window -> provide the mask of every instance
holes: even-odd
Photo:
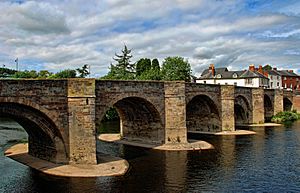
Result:
[[[287,80],[287,77],[284,77],[284,80]]]
[[[234,82],[234,85],[237,86],[237,82]]]
[[[271,81],[273,78],[272,74],[270,77]]]
[[[216,74],[218,75],[215,77],[220,78],[222,77],[221,74]]]
[[[294,78],[290,77],[290,81],[291,80]]]
[[[284,85],[284,88],[287,88],[286,82]]]
[[[244,80],[246,81],[246,84],[252,84],[252,79],[251,78],[249,79]]]
[[[206,81],[204,81],[204,84],[206,84]]]
[[[279,86],[279,82],[277,82],[277,86]]]
[[[277,80],[279,80],[279,76],[277,76]]]
[[[235,72],[232,76],[233,78],[237,78],[237,74]]]
[[[273,82],[271,82],[271,87],[273,87]]]

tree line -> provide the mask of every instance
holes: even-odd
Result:
[[[131,51],[125,44],[124,47],[121,51],[121,54],[115,54],[114,58],[115,64],[110,64],[109,71],[106,75],[99,79],[118,80],[164,80],[169,81],[178,80],[187,81],[187,82],[191,80],[191,67],[188,61],[183,58],[178,56],[170,57],[166,57],[160,66],[158,59],[141,58],[137,62],[133,63],[131,60],[132,56]],[[55,73],[50,72],[46,70],[37,71],[33,70],[18,71],[5,68],[0,68],[0,77],[19,78],[83,78],[89,75],[88,64],[84,64],[81,68],[73,69],[68,69]]]
[[[178,56],[165,58],[163,62],[161,68],[158,59],[154,58],[155,59],[143,58],[139,59],[135,64],[131,62],[132,55],[131,54],[131,50],[125,45],[123,50],[121,54],[115,54],[114,61],[115,59],[116,64],[110,64],[110,70],[107,75],[100,78],[102,79],[106,79],[129,80],[164,80],[171,81],[176,80],[191,81],[191,67],[188,61],[183,58]]]

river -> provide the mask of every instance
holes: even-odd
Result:
[[[111,192],[135,192],[139,193],[150,192],[264,192],[300,192],[300,121],[296,122],[290,127],[259,127],[251,128],[258,134],[249,136],[191,136],[210,142],[215,146],[215,150],[211,150],[200,152],[196,151],[166,152],[159,151],[114,144],[98,142],[97,150],[119,156],[127,159],[132,167],[125,176],[117,177],[82,178],[62,178],[45,175],[5,157],[3,153],[6,148],[19,141],[25,141],[27,135],[17,124],[5,119],[0,119],[0,193],[23,192],[57,193],[62,192],[78,193]]]

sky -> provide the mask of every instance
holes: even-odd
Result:
[[[120,53],[125,44],[132,50],[132,63],[142,58],[158,58],[161,63],[167,56],[180,56],[188,60],[192,68],[192,74],[197,76],[212,63],[217,67],[227,67],[231,70],[238,70],[248,68],[249,64],[262,65],[269,64],[280,69],[291,69],[300,74],[300,0],[279,0],[275,1],[267,0],[132,0],[50,0],[36,1],[14,0],[0,0],[0,66],[15,68],[15,59],[18,58],[20,70],[48,70],[52,72],[57,72],[66,69],[74,69],[89,63],[91,67],[91,77],[99,77],[104,75],[108,72],[110,64],[114,63],[113,56]]]

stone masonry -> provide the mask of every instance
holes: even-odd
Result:
[[[111,107],[115,107],[119,114],[122,139],[135,142],[156,144],[187,143],[187,132],[207,132],[234,131],[238,116],[243,123],[263,123],[266,110],[276,113],[283,110],[285,106],[284,102],[294,108],[299,108],[300,98],[292,93],[278,90],[264,90],[260,88],[253,89],[224,85],[213,85],[177,82],[143,81],[117,81],[86,79],[63,79],[59,80],[0,80],[0,116],[9,117],[21,124],[29,135],[29,154],[42,159],[56,163],[73,164],[97,164],[96,153],[96,131],[107,110]],[[263,101],[268,97],[268,105]],[[244,115],[235,116],[238,112]]]

